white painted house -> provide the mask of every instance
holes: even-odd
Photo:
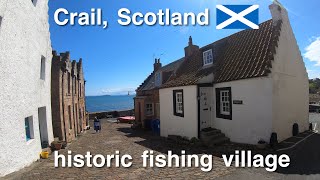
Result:
[[[53,139],[51,115],[51,97],[50,93],[51,81],[51,66],[52,52],[49,29],[48,18],[48,0],[0,0],[0,103],[0,173],[0,177],[8,174],[29,165],[38,159],[43,147],[46,147]]]
[[[160,126],[161,136],[178,135],[190,138],[195,137],[200,138],[200,133],[211,128],[221,130],[232,142],[255,144],[262,139],[269,142],[272,133],[277,133],[277,140],[281,141],[292,136],[293,125],[297,122],[300,132],[308,130],[308,78],[305,66],[289,21],[287,11],[275,3],[269,6],[273,18],[261,24],[259,30],[245,30],[232,35],[201,48],[193,44],[192,39],[189,39],[189,44],[185,49],[185,57],[174,78],[162,85],[160,92]]]

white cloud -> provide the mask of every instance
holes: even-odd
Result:
[[[314,38],[310,45],[305,48],[306,54],[305,52],[304,57],[311,61],[311,62],[315,62],[316,63],[315,66],[320,66],[320,37],[316,37],[318,38]]]
[[[307,70],[309,79],[320,78],[320,69],[318,70],[311,69],[313,70],[311,70],[309,69]]]

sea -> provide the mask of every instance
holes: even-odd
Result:
[[[104,96],[86,96],[86,108],[89,113],[96,112],[115,111],[125,110],[129,110],[134,108],[134,102],[133,97],[134,99],[135,95],[106,95]]]

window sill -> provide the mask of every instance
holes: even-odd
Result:
[[[231,115],[217,114],[217,116],[215,117],[227,120],[232,120],[232,116]]]
[[[174,116],[183,117],[184,117],[184,113],[174,113]]]
[[[224,112],[220,113],[221,115],[226,116],[230,116],[230,113],[222,113]]]
[[[204,65],[203,64],[202,69],[205,69],[213,66],[213,63],[211,63],[209,64]]]

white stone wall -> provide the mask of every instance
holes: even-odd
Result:
[[[320,129],[320,113],[309,113],[309,122],[314,124],[313,125],[314,130],[318,131],[319,133]]]
[[[0,0],[0,16],[3,17],[0,29],[0,119],[0,177],[29,165],[38,159],[41,148],[39,129],[38,112],[38,108],[46,106],[48,137],[49,141],[53,141],[51,114],[51,100],[50,90],[51,66],[52,52],[50,38],[48,19],[48,0],[38,0],[37,4],[35,7],[30,0]],[[33,115],[34,139],[27,142],[25,130],[25,118]],[[40,76],[41,56],[46,57],[45,80],[40,80]]]
[[[213,111],[212,127],[219,129],[229,137],[232,142],[244,143],[251,144],[256,144],[261,139],[269,142],[270,137],[272,129],[272,79],[268,77],[264,77],[260,78],[256,78],[234,81],[215,84],[213,90],[214,102]],[[243,104],[232,104],[232,120],[217,118],[216,113],[216,108],[215,89],[224,87],[231,87],[232,100],[239,100],[243,101]]]
[[[273,61],[271,73],[273,81],[272,89],[273,93],[273,131],[278,134],[278,140],[281,141],[292,136],[292,127],[294,123],[298,123],[300,132],[308,130],[309,86],[307,72],[298,46],[289,21],[287,13],[284,9],[280,12],[272,4],[270,7],[274,19],[282,19],[283,22],[277,49],[276,48],[275,60]]]
[[[187,137],[191,139],[193,137],[198,137],[198,111],[197,90],[197,86],[185,86],[183,87],[178,87],[172,88],[160,89],[159,93],[160,101],[160,132],[161,136],[167,137],[169,135],[178,135],[183,137]],[[173,110],[174,112],[173,105],[173,90],[179,90],[181,89],[183,90],[184,106],[184,117],[175,116]]]

